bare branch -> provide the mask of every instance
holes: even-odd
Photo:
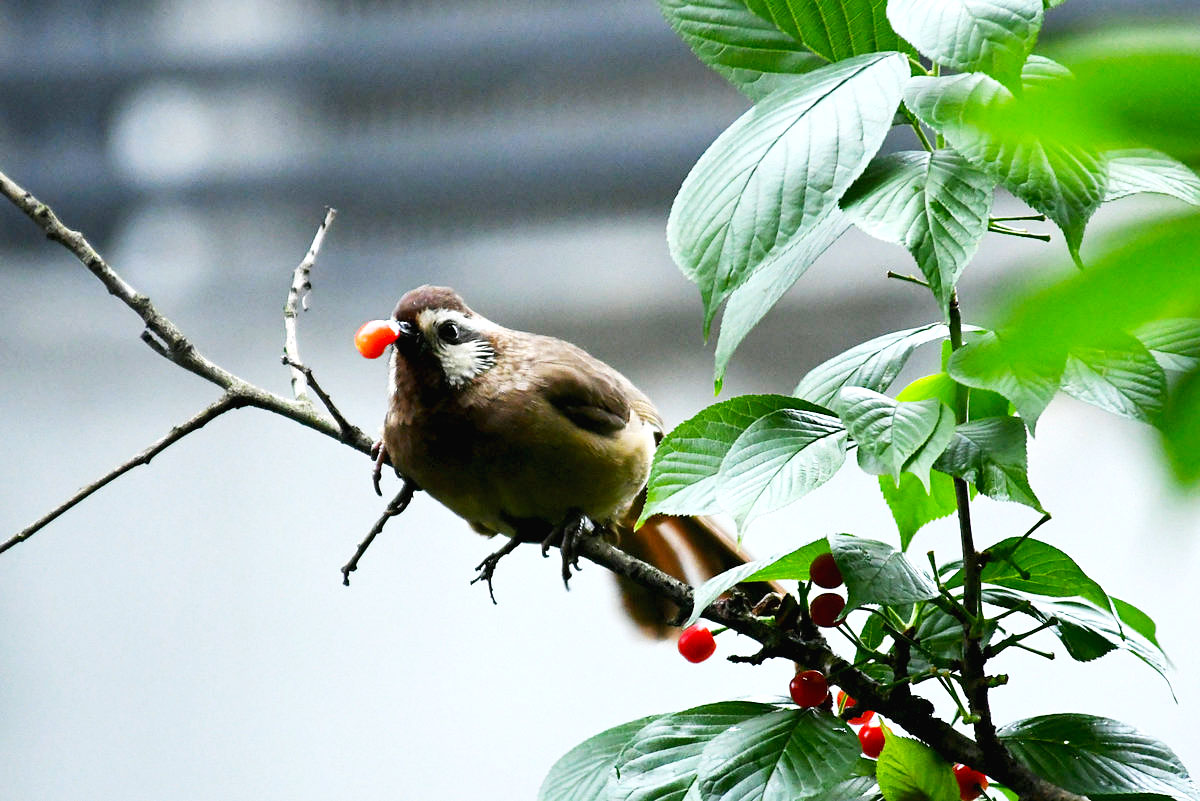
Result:
[[[400,490],[373,526],[364,540],[360,543],[351,559],[341,570],[343,577],[343,584],[348,587],[350,583],[350,573],[357,569],[358,563],[377,535],[382,531],[388,520],[402,513],[410,503],[416,488],[415,482],[404,479]]]
[[[253,406],[285,417],[346,444],[365,454],[371,454],[372,440],[358,428],[323,415],[307,400],[286,399],[250,383],[214,363],[199,352],[172,321],[160,312],[147,296],[137,291],[108,265],[82,234],[66,227],[49,207],[0,171],[0,192],[36,223],[48,238],[63,245],[104,284],[108,291],[136,312],[144,324],[140,336],[153,350],[178,365],[222,388],[231,400],[229,408]],[[73,498],[0,546],[0,553],[25,540],[91,493],[138,463],[137,458],[84,488]],[[173,436],[174,431],[150,449],[146,461],[190,431],[200,427],[212,417],[207,417],[181,434]],[[206,413],[202,413],[176,428],[187,428]],[[310,253],[320,246],[321,230]]]
[[[309,277],[323,242],[326,232],[338,214],[335,208],[328,207],[323,221],[318,228],[308,252],[295,269],[284,310],[285,346],[285,363],[292,365],[292,387],[294,397],[298,400],[306,400],[306,378],[310,378],[298,365],[301,361],[298,344],[297,327],[297,318],[300,310],[308,311],[308,294],[311,287]],[[341,417],[334,412],[335,419]]]
[[[187,435],[197,430],[225,412],[248,405],[249,399],[234,393],[227,393],[185,422],[175,426],[163,437],[130,459],[96,480],[83,487],[69,499],[17,534],[0,545],[0,553],[27,539],[65,512],[110,482],[137,466],[148,464],[156,455]]]

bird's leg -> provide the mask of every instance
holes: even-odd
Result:
[[[479,574],[469,583],[473,584],[482,580],[486,582],[493,605],[497,603],[494,596],[492,580],[496,566],[501,558],[512,552],[522,541],[515,536],[508,539],[504,546],[488,556],[475,568]]]
[[[579,510],[573,510],[562,524],[554,528],[542,542],[542,556],[547,557],[550,546],[558,541],[562,558],[562,575],[565,587],[569,590],[569,582],[572,566],[578,573],[580,569],[578,547],[582,539],[595,533],[596,529],[595,523]]]

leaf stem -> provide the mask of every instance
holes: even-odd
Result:
[[[1030,221],[1045,222],[1047,219],[1045,215],[1041,214],[1035,215],[1002,216],[998,217],[989,217],[989,224],[1000,222],[1021,221]]]
[[[933,152],[935,149],[925,133],[919,122],[914,121],[911,123],[912,127],[925,150]]]
[[[1013,229],[998,225],[989,224],[987,231],[1005,235],[1023,238],[1033,239],[1044,242],[1050,242],[1052,237],[1048,234],[1038,234],[1029,232],[1022,229]]]
[[[901,274],[890,270],[886,273],[886,277],[918,285],[928,289],[930,288],[929,284],[925,281],[918,278],[910,274],[909,275]]]

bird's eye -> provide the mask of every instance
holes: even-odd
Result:
[[[461,342],[462,334],[460,326],[456,323],[452,321],[445,321],[438,326],[438,335],[440,339],[448,344],[457,344]]]

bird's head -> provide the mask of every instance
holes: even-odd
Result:
[[[455,390],[463,388],[496,364],[495,334],[500,327],[470,309],[452,288],[425,285],[409,291],[401,297],[392,315],[399,329],[390,366],[394,383],[399,380],[399,371],[406,371],[423,384],[444,384]]]

